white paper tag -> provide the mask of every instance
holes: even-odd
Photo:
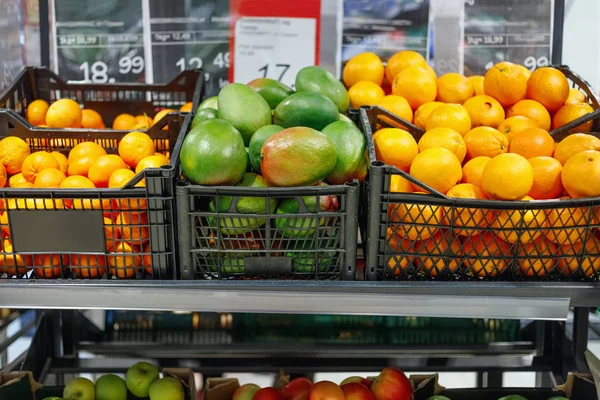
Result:
[[[236,23],[235,32],[234,81],[245,84],[254,79],[265,77],[277,80],[293,88],[296,74],[304,67],[315,65],[316,57],[316,18],[282,18],[260,17],[242,17]]]

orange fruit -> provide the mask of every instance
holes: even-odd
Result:
[[[192,111],[193,103],[191,102],[186,102],[185,104],[180,107],[179,112],[190,112]]]
[[[464,137],[467,150],[467,159],[471,159],[479,156],[494,157],[497,155],[505,153],[508,151],[509,143],[506,136],[496,129],[490,127],[480,126],[469,131]]]
[[[392,94],[404,97],[408,102],[414,111],[421,105],[435,100],[437,95],[437,87],[436,80],[429,71],[423,68],[413,67],[409,67],[399,72],[393,81],[392,86]]]
[[[517,261],[521,274],[528,277],[543,277],[553,270],[556,261],[552,257],[556,256],[557,248],[556,244],[547,240],[545,237],[541,236],[534,240],[520,247],[517,253]]]
[[[390,249],[391,257],[387,260],[387,264],[392,274],[397,277],[401,275],[402,271],[407,268],[414,259],[415,258],[409,254],[414,253],[415,242],[406,238],[402,237],[397,234],[395,228],[387,227],[386,242]]]
[[[90,167],[88,173],[88,177],[94,184],[98,188],[108,187],[109,180],[113,172],[120,169],[126,169],[127,165],[122,158],[116,155],[111,154],[98,157]]]
[[[600,196],[600,151],[592,150],[587,150],[574,155],[564,164],[561,176],[562,183],[567,193],[573,198],[592,197]]]
[[[49,153],[56,159],[59,164],[59,170],[64,174],[66,174],[68,170],[68,161],[67,157],[63,154],[57,151],[52,151],[54,152]]]
[[[449,208],[445,210],[444,215],[446,222],[454,227],[454,232],[462,236],[472,236],[480,233],[479,229],[488,227],[492,219],[492,211],[484,208],[473,208],[457,207],[453,210]],[[461,183],[450,189],[445,195],[450,198],[475,199],[487,199],[487,197],[481,188],[469,183]]]
[[[37,276],[41,278],[59,278],[63,277],[63,267],[68,267],[68,257],[57,254],[42,254],[38,255],[34,255],[33,260],[33,265],[36,267],[34,271]]]
[[[357,108],[369,105],[376,105],[384,99],[385,94],[382,88],[373,82],[367,81],[360,81],[353,85],[348,91],[348,93],[352,107]]]
[[[490,96],[482,95],[477,95],[464,102],[463,106],[469,114],[471,121],[471,127],[485,126],[497,128],[504,119],[505,115],[504,109],[500,103]]]
[[[392,83],[399,72],[410,67],[416,67],[423,68],[428,67],[425,58],[420,54],[414,51],[407,50],[405,51],[401,51],[397,53],[390,57],[386,64],[385,71],[385,75],[388,82]]]
[[[112,129],[117,130],[130,130],[134,128],[132,127],[138,123],[137,119],[133,115],[126,113],[122,113],[115,118],[113,122]]]
[[[528,81],[526,76],[518,65],[508,62],[500,62],[487,71],[484,78],[484,88],[485,94],[497,99],[504,108],[512,105],[525,98],[526,94]]]
[[[103,217],[104,231],[104,236],[106,248],[110,249],[114,247],[115,243],[120,237],[119,230],[115,228],[111,219],[107,217]]]
[[[437,229],[436,225],[440,225],[443,221],[442,216],[442,207],[429,205],[401,203],[402,204],[391,204],[388,210],[388,219],[392,222],[399,223],[396,227],[396,233],[399,237],[411,240],[424,240],[432,236]],[[426,194],[422,192],[415,192],[417,194]]]
[[[23,184],[24,183],[28,183],[23,176],[22,173],[20,173],[10,177],[8,180],[9,184],[9,187],[15,187],[15,185]]]
[[[537,200],[550,199],[558,198],[563,193],[563,186],[561,180],[561,176],[563,168],[559,161],[551,157],[540,156],[542,157],[533,157],[528,160],[533,170],[533,184],[528,194],[528,195]]]
[[[69,152],[68,159],[68,175],[78,175],[87,176],[91,166],[99,157],[106,155],[106,151],[99,145],[93,142],[84,142],[79,144],[78,144]]]
[[[545,156],[550,157],[553,155],[555,147],[555,142],[551,135],[545,130],[538,128],[529,128],[515,134],[511,140],[509,146],[509,152],[519,154],[528,159],[534,157]]]
[[[163,118],[168,114],[176,111],[172,109],[167,109],[164,109],[158,112],[153,119],[153,121],[152,125],[155,125]],[[162,128],[165,129],[166,129],[166,127]]]
[[[9,254],[0,255],[0,274],[4,273],[10,276],[21,276],[25,275],[30,268],[26,267],[31,264],[31,256],[27,256],[20,254],[14,254],[13,247],[11,241],[7,239],[4,241],[3,248],[3,252]]]
[[[410,193],[415,191],[412,182],[400,175],[392,175],[390,179],[390,186],[389,191],[395,193]]]
[[[531,76],[532,72],[526,67],[522,65],[518,64],[517,65],[522,72],[528,81]]]
[[[96,129],[103,129],[106,127],[100,114],[94,110],[90,109],[82,109],[82,120],[81,124],[83,128]]]
[[[66,178],[65,174],[58,169],[52,168],[48,168],[39,172],[36,177],[34,181],[34,187],[41,188],[59,188],[61,183]]]
[[[376,54],[369,52],[365,52],[352,57],[346,64],[343,70],[343,79],[344,83],[348,88],[353,86],[360,81],[369,81],[377,85],[382,85],[384,74],[384,67],[382,61]]]
[[[523,116],[528,118],[534,122],[540,128],[549,131],[551,124],[551,118],[547,109],[540,103],[534,100],[526,99],[527,100],[522,100],[513,105],[507,112],[507,117],[519,116]]]
[[[0,187],[6,187],[8,178],[4,167],[1,163],[0,165]]]
[[[80,128],[82,123],[82,111],[78,103],[70,99],[59,99],[50,105],[46,114],[46,125],[51,128]]]
[[[382,98],[376,105],[388,111],[409,122],[413,122],[413,112],[407,100],[401,96],[389,95]],[[391,123],[392,121],[386,117],[382,117],[382,120],[387,121]]]
[[[149,236],[148,219],[147,213],[143,212],[122,212],[117,219],[115,223],[116,228],[119,230],[120,235],[123,240],[134,242],[139,245],[148,240]]]
[[[569,276],[581,269],[584,276],[589,277],[595,276],[600,270],[600,240],[593,235],[590,235],[585,242],[578,242],[574,244],[561,246],[558,249],[557,255],[561,256],[558,262],[558,270],[565,275]]]
[[[43,170],[47,168],[54,168],[58,170],[61,168],[57,160],[49,153],[45,151],[40,151],[31,154],[25,158],[23,162],[21,171],[26,181],[33,183],[38,173]]]
[[[26,120],[34,126],[46,125],[46,115],[49,108],[49,104],[44,100],[39,99],[35,100],[28,105],[26,111]]]
[[[553,156],[562,164],[565,165],[569,158],[578,153],[588,150],[596,150],[600,151],[600,139],[588,134],[580,133],[576,133],[568,136],[556,145],[556,148]]]
[[[411,134],[403,130],[395,128],[386,128],[378,130],[373,136],[373,139],[376,156],[378,160],[404,171],[408,171],[413,160],[417,155],[419,151],[417,143]]]
[[[418,241],[415,246],[417,255],[415,258],[415,263],[418,268],[430,276],[435,277],[442,273],[448,268],[448,273],[454,273],[460,264],[457,257],[460,251],[460,243],[457,238],[453,236],[447,231],[438,230],[431,238]]]
[[[10,230],[8,214],[8,212],[3,212],[0,218],[0,223],[2,235],[2,238],[7,238],[11,236]]]
[[[22,168],[22,164],[26,157],[30,155],[31,151],[29,145],[22,139],[14,136],[10,136],[0,140],[0,161],[4,166],[8,175],[14,175],[20,173]]]
[[[414,159],[410,167],[410,175],[437,191],[442,193],[446,193],[462,179],[462,170],[460,162],[454,153],[447,149],[439,147],[435,147],[426,149],[417,155]]]
[[[485,156],[479,156],[473,158],[463,165],[463,177],[461,181],[463,183],[469,183],[481,187],[481,178],[483,170],[488,163],[492,158]]]
[[[519,200],[526,196],[533,184],[533,170],[527,159],[517,154],[509,153],[494,156],[488,163],[484,169],[481,178],[482,188],[488,197],[492,199],[507,200]]]
[[[153,123],[153,119],[148,116],[144,114],[143,115],[139,115],[135,116],[136,122],[137,120],[137,125],[135,126],[140,126],[145,128],[149,128],[152,124]]]
[[[498,237],[510,243],[514,243],[519,242],[525,244],[537,239],[542,234],[542,230],[546,225],[546,215],[543,210],[539,209],[535,210],[527,209],[519,209],[517,210],[502,210],[497,212],[491,225],[494,229]],[[520,201],[532,201],[532,197],[526,196]]]
[[[537,101],[543,105],[549,112],[557,111],[567,100],[570,92],[569,83],[565,75],[560,71],[551,67],[543,67],[535,70],[531,75],[527,83],[527,98]]]
[[[85,279],[102,277],[106,272],[106,259],[104,255],[94,255],[72,254],[70,262],[71,264],[71,269],[76,277],[80,277]]]
[[[144,248],[143,251],[142,261],[142,265],[145,269],[145,270],[148,274],[153,275],[152,260],[152,255],[150,245],[150,243],[147,243]]]
[[[523,116],[512,116],[502,121],[498,127],[499,131],[504,134],[507,135],[509,142],[515,134],[525,129],[538,127],[536,123],[528,118]]]
[[[564,105],[557,111],[552,120],[552,130],[556,129],[576,119],[594,111],[594,110],[589,104],[580,102],[575,102],[571,103],[567,103]],[[568,131],[572,133],[577,132],[591,132],[592,128],[593,120],[579,125],[576,127]]]
[[[560,246],[571,245],[584,240],[590,221],[589,213],[586,207],[570,207],[568,208],[555,208],[546,210],[547,220],[547,225],[548,229],[543,232],[545,237]],[[568,196],[562,199],[569,199]]]
[[[17,182],[11,187],[16,188],[34,188],[33,183],[25,181],[26,182]]]
[[[128,169],[118,169],[112,173],[109,179],[108,186],[110,188],[121,188],[131,181],[136,174],[132,171]],[[128,210],[147,209],[147,201],[144,199],[122,198],[118,200],[119,209],[124,210]],[[143,181],[136,183],[135,187],[136,186],[144,186]]]
[[[423,151],[428,148],[439,147],[445,148],[453,152],[460,162],[464,160],[466,153],[466,145],[462,136],[457,132],[448,128],[435,128],[426,132],[421,138],[418,143],[419,151]]]
[[[457,73],[447,73],[437,78],[437,96],[436,100],[440,102],[462,104],[470,98],[474,96],[474,89],[471,82],[469,79]]]
[[[130,132],[123,137],[119,143],[118,148],[119,156],[124,160],[126,164],[133,168],[135,168],[140,161],[144,158],[155,154],[156,149],[154,141],[146,133],[140,132]]]
[[[168,165],[170,161],[167,157],[158,153],[144,158],[138,163],[136,167],[135,172],[137,174],[148,168],[159,168],[163,166]]]
[[[581,102],[585,103],[587,102],[587,98],[586,94],[579,90],[574,88],[569,89],[569,95],[565,103],[572,103]]]
[[[431,102],[425,103],[418,107],[414,114],[413,123],[418,127],[422,129],[426,129],[426,124],[429,117],[432,111],[445,104],[444,103],[433,101],[435,102]]]
[[[111,210],[111,201],[108,199],[98,200],[100,199],[85,199],[78,198],[66,200],[67,207],[71,207],[76,209]],[[61,182],[60,187],[66,189],[78,189],[82,188],[91,189],[95,189],[93,182],[86,177],[77,175],[69,176]]]
[[[465,108],[461,105],[455,104],[446,104],[434,109],[429,116],[426,123],[426,130],[442,127],[452,129],[464,136],[471,128],[471,122],[469,114]]]
[[[468,79],[473,87],[476,96],[483,95],[485,95],[484,86],[484,76],[476,75],[474,76],[468,77]]]
[[[110,268],[110,273],[120,279],[131,278],[135,276],[135,270],[142,266],[142,257],[138,254],[139,250],[134,249],[129,243],[121,241],[111,250],[111,254],[107,257]],[[112,255],[116,253],[125,253],[121,255]]]
[[[480,277],[494,277],[504,272],[507,266],[506,260],[511,257],[511,246],[496,235],[490,232],[486,232],[480,235],[466,237],[461,248],[461,254],[463,257],[463,262],[468,271]]]

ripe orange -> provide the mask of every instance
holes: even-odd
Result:
[[[482,95],[477,95],[467,100],[463,105],[469,114],[471,121],[471,127],[486,126],[496,128],[504,121],[505,115],[504,109],[500,103],[490,96]]]
[[[417,143],[414,138],[410,133],[400,129],[394,128],[384,128],[376,132],[373,136],[373,141],[377,159],[387,164],[395,167],[404,171],[408,171],[413,160],[417,155],[419,151]]]
[[[179,112],[191,112],[192,110],[193,103],[191,102],[186,102],[185,104],[180,107]]]
[[[132,171],[128,169],[118,169],[112,173],[109,179],[108,186],[110,188],[121,188],[132,180],[136,174]],[[147,201],[144,199],[123,198],[118,201],[119,208],[122,210],[128,210],[147,209]],[[144,186],[143,181],[136,183],[135,187],[136,186]]]
[[[509,145],[507,137],[496,129],[489,127],[480,126],[469,131],[464,137],[467,150],[467,159],[471,159],[479,156],[494,157],[499,154],[507,153]]]
[[[534,210],[528,209],[519,209],[517,210],[504,210],[497,212],[495,217],[491,225],[497,233],[498,237],[510,243],[515,243],[519,241],[523,244],[530,242],[536,239],[542,234],[542,230],[546,225],[546,215],[543,210],[539,209]],[[532,201],[532,197],[526,196],[521,201]]]
[[[569,95],[565,103],[571,103],[582,102],[586,104],[587,100],[586,94],[579,90],[574,88],[570,88]]]
[[[103,129],[106,127],[100,114],[94,110],[90,109],[82,109],[82,122],[81,124],[83,128],[96,129]]]
[[[492,211],[484,208],[472,208],[456,207],[456,209],[445,209],[444,216],[446,222],[454,227],[454,232],[462,236],[472,236],[480,233],[480,229],[488,227],[493,218]],[[462,183],[455,186],[445,194],[451,198],[474,199],[487,199],[487,197],[481,188],[469,183]]]
[[[388,208],[388,218],[391,222],[398,223],[396,233],[399,237],[411,240],[425,240],[432,236],[437,229],[436,225],[442,224],[443,220],[441,207],[429,205],[401,203],[392,205]],[[426,194],[422,192],[414,192],[417,194]]]
[[[588,134],[580,133],[576,133],[568,136],[556,145],[554,156],[562,165],[565,165],[569,158],[578,153],[588,150],[596,150],[600,151],[600,139]]]
[[[163,109],[157,113],[153,119],[153,124],[151,125],[156,125],[160,120],[168,114],[176,111],[172,109]],[[165,129],[166,129],[166,127],[162,128]]]
[[[8,181],[9,181],[9,187],[15,187],[15,185],[23,184],[24,183],[28,183],[23,176],[22,173],[20,173],[10,177]]]
[[[142,265],[145,269],[145,270],[148,274],[153,275],[152,260],[152,255],[150,245],[150,243],[147,243],[144,248],[143,251],[142,261]]]
[[[46,116],[46,125],[51,128],[80,128],[82,123],[82,112],[78,103],[70,99],[59,99],[49,106]]]
[[[555,149],[555,142],[551,135],[545,130],[538,128],[529,128],[515,134],[511,140],[509,146],[509,152],[519,154],[528,159],[534,157],[546,156],[550,158],[553,154]]]
[[[476,96],[483,95],[485,95],[484,86],[484,76],[476,75],[468,78],[472,85]]]
[[[552,120],[552,130],[556,129],[576,119],[594,111],[594,110],[589,104],[580,102],[575,102],[571,103],[568,103],[564,105],[557,111]],[[569,130],[570,133],[579,132],[592,132],[593,119],[589,121]]]
[[[460,243],[457,238],[453,236],[447,231],[438,230],[431,238],[420,240],[416,243],[416,253],[418,254],[415,258],[415,263],[418,268],[430,276],[435,278],[447,268],[449,273],[455,272],[459,265],[458,256],[460,249]]]
[[[67,157],[63,154],[57,151],[52,151],[54,152],[49,153],[56,159],[59,164],[60,168],[59,168],[62,173],[66,174],[68,170],[68,161]]]
[[[392,175],[390,179],[390,186],[389,191],[395,193],[410,193],[415,191],[413,184],[407,179],[402,176],[398,175]]]
[[[523,116],[528,118],[536,123],[536,126],[549,132],[551,124],[551,118],[547,109],[540,103],[534,100],[526,99],[527,100],[522,100],[513,105],[507,112],[507,117],[519,116]]]
[[[484,168],[481,180],[482,184],[482,188],[488,197],[492,199],[507,200],[519,200],[526,196],[533,184],[533,170],[527,159],[517,154],[509,153],[496,155]]]
[[[88,173],[88,177],[94,184],[98,188],[108,187],[109,178],[110,178],[113,172],[119,169],[126,169],[127,165],[122,158],[116,155],[111,154],[101,156],[95,160],[93,164],[90,167]]]
[[[41,188],[59,188],[61,183],[66,178],[65,174],[58,169],[52,168],[48,168],[39,172],[36,177],[34,181],[34,187]]]
[[[430,114],[426,124],[426,130],[430,130],[439,127],[443,127],[452,129],[464,136],[471,128],[471,120],[468,112],[462,105],[454,104],[446,104],[434,109]]]
[[[343,70],[343,80],[346,87],[350,87],[361,81],[369,81],[378,85],[382,85],[384,74],[384,67],[382,61],[376,54],[369,52],[365,52],[352,57],[346,64]]]
[[[104,237],[107,250],[114,247],[115,243],[120,237],[119,230],[115,228],[111,219],[107,217],[103,217],[104,231]]]
[[[527,87],[527,78],[519,66],[509,62],[500,62],[487,71],[484,78],[484,88],[485,94],[490,96],[499,101],[502,106],[507,107],[512,105],[525,98]]]
[[[35,100],[28,105],[26,111],[26,120],[34,126],[46,125],[46,115],[49,108],[49,104],[44,100],[39,99]]]
[[[410,167],[410,175],[432,188],[442,193],[446,193],[462,179],[462,170],[460,162],[454,153],[447,149],[439,147],[435,147],[426,149],[415,157]]]
[[[31,264],[31,256],[25,256],[21,254],[14,254],[13,247],[11,241],[7,239],[4,241],[3,248],[3,252],[8,254],[0,256],[0,274],[5,273],[10,276],[21,276],[25,275],[30,268],[26,267]]]
[[[0,187],[5,187],[8,179],[6,171],[3,165],[1,163],[0,166]]]
[[[2,238],[7,238],[11,236],[10,227],[9,223],[8,212],[3,212],[0,218],[0,224],[1,228]]]
[[[389,228],[388,226],[386,236],[386,242],[390,249],[392,254],[387,263],[388,266],[393,275],[397,277],[401,275],[402,271],[407,268],[409,264],[413,262],[414,258],[410,253],[415,253],[415,242],[404,237],[399,236],[396,232],[396,229]]]
[[[441,106],[445,104],[443,103],[434,101],[432,102],[425,103],[418,107],[414,114],[413,123],[418,127],[425,130],[427,121],[432,111]]]
[[[146,157],[141,160],[136,167],[135,172],[137,174],[148,168],[159,168],[162,166],[168,165],[170,161],[167,157],[158,153],[153,155]]]
[[[148,216],[146,212],[122,212],[117,219],[115,223],[116,228],[119,230],[120,235],[124,240],[134,242],[134,244],[140,245],[149,239]]]
[[[31,151],[29,145],[22,139],[14,136],[10,136],[0,140],[0,161],[4,166],[8,175],[14,175],[21,172],[22,164],[26,157],[30,155]]]
[[[488,163],[492,158],[485,156],[479,156],[470,160],[464,164],[463,169],[463,174],[462,183],[469,183],[481,187],[481,178],[483,170]]]
[[[23,162],[21,172],[26,181],[33,183],[38,173],[43,170],[47,168],[54,168],[58,170],[61,168],[57,160],[49,153],[45,151],[38,151],[27,156]]]
[[[57,254],[42,254],[40,255],[34,255],[33,260],[33,265],[36,267],[34,271],[37,276],[41,278],[45,278],[49,279],[54,278],[61,278],[63,275],[63,267],[68,266],[68,257]]]
[[[570,276],[580,268],[584,276],[589,277],[595,276],[600,270],[600,240],[591,234],[584,243],[580,242],[571,245],[559,246],[558,253],[561,257],[558,262],[558,270],[565,275]]]
[[[77,145],[69,152],[68,161],[68,175],[76,175],[87,176],[91,165],[99,158],[106,155],[106,151],[99,145],[93,142],[84,142]]]
[[[600,151],[592,150],[587,150],[574,155],[564,164],[561,176],[562,183],[567,193],[573,198],[590,197],[595,197],[600,196]]]
[[[134,128],[132,127],[138,123],[137,119],[133,115],[126,113],[122,113],[115,118],[113,122],[112,129],[117,130],[130,130]]]
[[[525,129],[532,128],[536,128],[537,124],[533,121],[526,117],[522,116],[512,116],[502,121],[498,127],[499,131],[504,134],[507,135],[509,142],[515,134]]]
[[[156,149],[154,141],[146,133],[140,132],[130,132],[123,137],[119,143],[118,153],[128,166],[135,168],[142,159],[155,153]]]
[[[104,255],[93,255],[71,254],[71,269],[76,277],[86,278],[95,278],[102,277],[106,272],[106,259]]]
[[[107,257],[110,268],[110,273],[115,276],[121,279],[130,278],[134,277],[136,269],[142,266],[142,257],[138,254],[139,250],[134,249],[129,243],[121,241],[111,250],[111,254]],[[115,254],[122,253],[122,255],[111,255]]]
[[[547,219],[547,229],[543,233],[545,237],[560,246],[571,245],[583,240],[586,234],[590,219],[589,214],[587,209],[583,207],[570,207],[568,208],[554,208],[546,211]],[[569,199],[568,196],[562,199]]]
[[[532,72],[526,67],[522,65],[518,64],[517,65],[522,72],[528,81],[531,76]]]
[[[392,84],[392,94],[404,97],[409,103],[412,109],[415,110],[421,105],[435,100],[437,95],[437,87],[436,80],[429,71],[423,68],[413,67],[409,67],[399,72],[396,76]]]
[[[528,195],[537,200],[550,199],[558,198],[563,193],[563,186],[561,180],[562,166],[559,161],[551,157],[543,157],[533,157],[528,160],[533,169],[533,184],[528,194]]]
[[[445,148],[453,152],[460,162],[464,160],[466,153],[466,146],[465,141],[459,133],[449,128],[434,128],[434,129],[427,131],[421,138],[418,143],[419,151],[423,151],[428,148],[439,147]]]
[[[507,268],[506,260],[510,258],[511,254],[511,246],[496,235],[490,232],[486,232],[480,235],[471,236],[465,238],[461,249],[461,253],[465,267],[472,273],[480,277],[494,277],[502,273]]]
[[[474,96],[474,89],[469,79],[457,73],[447,73],[437,78],[437,96],[436,100],[440,102],[462,104],[470,98]]]
[[[517,261],[521,274],[530,277],[542,277],[553,270],[556,261],[551,257],[555,256],[557,251],[557,245],[550,241],[548,241],[545,237],[541,236],[534,241],[532,241],[520,247],[517,253],[518,258]]]
[[[401,51],[397,53],[390,57],[386,64],[385,73],[386,78],[388,83],[392,83],[399,72],[410,67],[414,67],[425,68],[427,65],[426,61],[423,56],[418,53],[414,51],[407,50],[405,51]]]
[[[135,118],[137,122],[136,126],[140,126],[145,128],[149,128],[152,124],[154,120],[145,114],[142,115],[139,115],[135,116]]]
[[[409,122],[412,122],[413,118],[413,112],[408,101],[404,98],[400,96],[389,95],[382,98],[376,105],[383,108],[388,111]],[[382,120],[386,121],[391,122],[390,118],[382,117]]]
[[[368,105],[376,105],[384,99],[385,94],[382,88],[373,82],[367,81],[360,81],[353,85],[348,91],[348,93],[352,107],[357,108]]]
[[[77,198],[72,200],[70,199],[65,201],[66,205],[75,209],[84,209],[103,210],[107,211],[111,209],[111,201],[108,199],[101,200],[96,198],[92,199],[83,199]],[[94,189],[95,186],[91,180],[83,176],[76,175],[72,176],[69,176],[60,183],[60,188],[71,189],[78,189],[82,188],[89,189]]]
[[[527,86],[527,98],[537,101],[543,105],[550,112],[558,110],[568,99],[570,89],[568,80],[562,72],[552,67],[543,67],[534,71],[528,81]]]

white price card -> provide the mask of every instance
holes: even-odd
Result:
[[[295,76],[303,67],[315,65],[317,47],[316,43],[317,31],[317,21],[313,18],[285,18],[263,17],[242,17],[235,24],[234,82],[247,83],[256,78],[272,78],[294,88]]]

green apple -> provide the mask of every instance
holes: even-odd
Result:
[[[120,377],[116,375],[112,374],[108,374],[102,376],[96,380],[95,400],[127,400],[127,387],[125,381]]]
[[[80,377],[72,380],[65,386],[63,393],[63,397],[69,400],[95,400],[95,386],[93,382],[86,378]]]
[[[148,397],[150,385],[159,378],[159,371],[157,367],[151,364],[144,362],[138,362],[129,368],[126,373],[126,385],[130,392],[136,396],[141,398]]]
[[[149,393],[150,400],[185,400],[185,395],[181,381],[175,378],[171,377],[166,377],[157,380],[150,386]]]

